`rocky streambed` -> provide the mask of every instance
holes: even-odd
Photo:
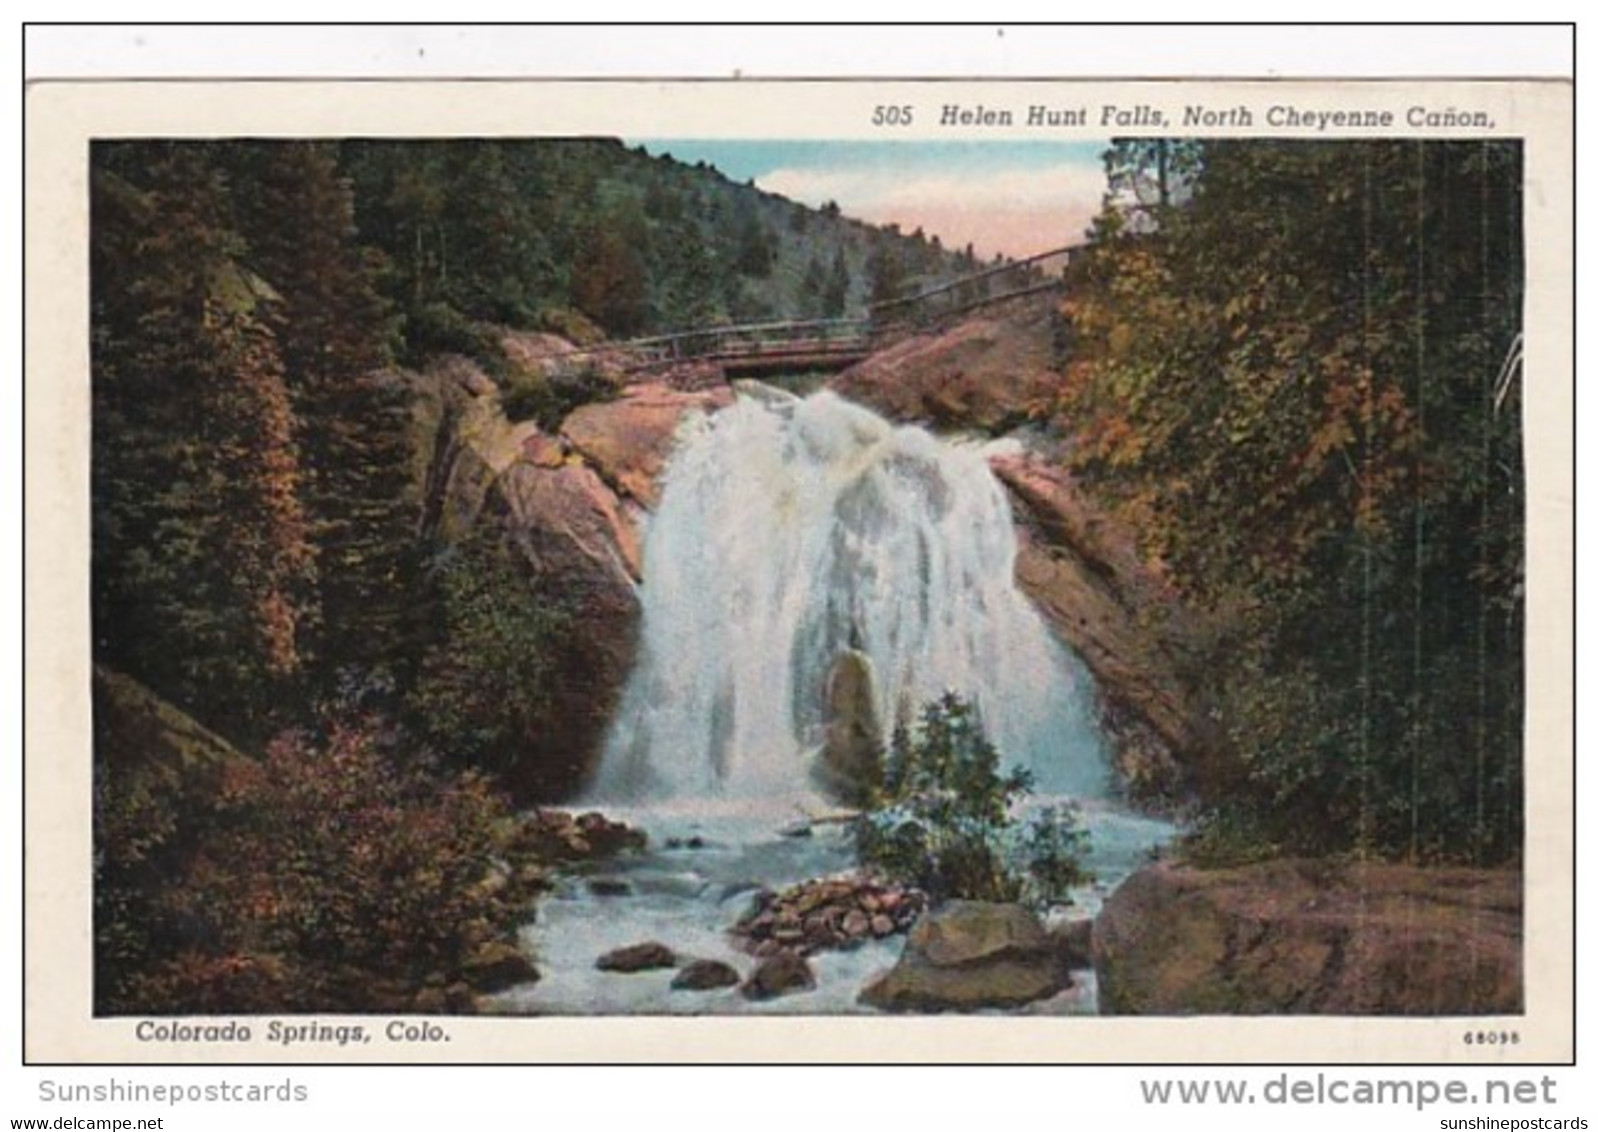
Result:
[[[606,815],[648,832],[649,848],[558,872],[520,938],[541,972],[538,981],[510,988],[481,1002],[486,1011],[516,1014],[856,1014],[890,1010],[941,1008],[894,984],[883,996],[862,995],[866,988],[886,981],[915,943],[913,923],[927,923],[920,895],[881,885],[825,881],[851,873],[855,858],[845,827],[829,824],[810,825],[806,836],[792,836],[797,811],[793,799],[735,803],[701,803],[634,811],[608,809]],[[958,933],[974,965],[965,974],[976,995],[942,1008],[974,1011],[1000,1009],[1052,1014],[1092,1014],[1098,1009],[1093,972],[1060,963],[1061,978],[1016,1001],[1005,973],[984,969],[984,959],[1032,955],[1032,966],[1054,965],[1039,949],[1060,955],[1081,932],[1066,926],[1095,916],[1110,890],[1148,860],[1148,850],[1170,838],[1172,826],[1103,803],[1084,807],[1083,817],[1092,837],[1091,867],[1099,879],[1037,925],[1044,939],[1002,922],[958,925]],[[983,979],[991,997],[981,999]]]

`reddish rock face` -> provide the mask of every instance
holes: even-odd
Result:
[[[698,392],[686,392],[660,384],[633,385],[617,400],[584,405],[573,411],[562,424],[560,432],[569,445],[591,463],[608,483],[646,507],[653,508],[659,500],[659,477],[671,452],[677,429],[685,415],[694,410],[711,411],[731,404],[734,394],[725,386]]]
[[[1035,300],[1027,303],[1007,304],[973,316],[942,331],[912,335],[882,349],[828,383],[837,393],[899,420],[925,422],[937,426],[996,433],[1020,423],[1030,411],[1052,399],[1061,381],[1055,368],[1056,300]]]
[[[572,462],[551,469],[519,461],[495,481],[488,512],[498,522],[503,538],[581,628],[554,649],[551,680],[552,708],[545,724],[527,738],[526,755],[506,772],[507,783],[518,796],[529,799],[568,797],[591,776],[602,750],[607,725],[620,696],[636,652],[639,610],[634,582],[639,566],[639,550],[632,524],[623,518],[616,497],[592,469]]]
[[[1138,555],[1132,533],[1092,506],[1065,472],[1047,460],[1027,455],[1001,455],[989,460],[994,472],[1012,493],[1018,527],[1017,582],[1092,672],[1100,694],[1103,720],[1131,796],[1141,801],[1174,800],[1192,786],[1210,794],[1225,791],[1235,768],[1222,756],[1198,696],[1182,675],[1184,646],[1195,628],[1158,575]]]
[[[1519,1013],[1523,1008],[1522,929],[1523,879],[1519,871],[1413,867],[1387,864],[1336,866],[1325,862],[1283,861],[1211,871],[1167,863],[1144,869],[1127,880],[1108,901],[1092,932],[1102,1014],[1330,1014],[1435,1016]]]
[[[592,469],[575,463],[549,468],[517,463],[501,476],[495,487],[508,504],[518,545],[528,552],[535,566],[546,571],[620,572],[612,581],[624,582],[639,575],[640,550],[633,524],[625,518],[616,496]]]

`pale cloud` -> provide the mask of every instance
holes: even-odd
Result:
[[[999,252],[1018,257],[1082,241],[1085,228],[1098,211],[1104,190],[1103,173],[1093,164],[1063,162],[1055,165],[983,169],[967,167],[945,170],[903,169],[885,165],[869,167],[797,167],[776,169],[758,178],[760,187],[815,207],[834,199],[846,213],[874,223],[897,223],[908,232],[920,226],[952,248],[971,242],[984,257]]]

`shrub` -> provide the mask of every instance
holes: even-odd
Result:
[[[118,801],[115,788],[96,792],[105,819],[96,828],[100,838],[116,837],[132,817],[135,855],[146,857],[152,837],[163,848],[162,871],[107,889],[97,928],[97,1007],[104,1012],[174,1013],[398,1009],[428,980],[459,979],[475,950],[512,929],[526,913],[514,886],[492,883],[493,862],[504,857],[512,825],[507,805],[479,774],[447,774],[422,755],[400,753],[372,719],[332,724],[321,740],[294,733],[273,741],[264,758],[231,761],[214,795],[175,800],[169,818],[151,819],[141,797]],[[159,935],[130,931],[118,912],[133,910],[165,926]],[[127,847],[103,840],[96,850],[128,858]]]
[[[470,318],[454,307],[444,302],[432,302],[417,306],[408,312],[403,323],[405,352],[403,360],[412,365],[423,365],[430,357],[440,354],[458,354],[474,360],[487,372],[497,376],[505,373],[508,363],[499,331],[493,326]]]
[[[621,388],[620,381],[604,371],[594,359],[587,359],[563,365],[558,358],[545,363],[547,370],[515,366],[510,368],[501,381],[501,405],[507,418],[514,422],[534,419],[546,432],[555,432],[568,414],[581,405],[616,398]]]
[[[551,656],[556,643],[571,625],[571,616],[559,601],[518,565],[504,545],[481,535],[450,549],[439,562],[436,579],[439,589],[442,638],[424,659],[411,703],[420,729],[437,744],[476,764],[506,770],[521,753],[525,740],[545,723],[550,709]]]
[[[987,739],[974,706],[951,692],[925,705],[915,733],[902,726],[895,731],[876,804],[855,824],[855,843],[860,859],[897,882],[921,887],[933,900],[959,899],[1047,904],[1067,900],[1069,888],[1090,879],[1082,864],[1087,848],[1087,832],[1080,828],[1075,805],[1047,807],[1024,823],[1016,814],[1016,805],[1031,792],[1031,777],[1023,770],[1001,773],[998,752]]]
[[[536,326],[539,330],[556,335],[580,347],[595,345],[605,340],[604,330],[580,312],[569,308],[545,308],[539,313]]]

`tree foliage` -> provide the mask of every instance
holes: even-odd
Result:
[[[331,677],[350,667],[385,671],[405,667],[418,564],[411,542],[412,521],[408,496],[410,420],[403,387],[387,373],[396,325],[389,303],[378,293],[383,257],[356,242],[353,192],[329,142],[286,142],[228,146],[215,159],[233,172],[240,227],[250,263],[282,297],[274,318],[296,419],[302,470],[302,495],[311,525],[319,584],[320,618],[308,634],[308,653],[319,672]]]
[[[435,583],[439,592],[439,641],[424,660],[413,701],[423,727],[475,765],[498,768],[508,765],[544,719],[549,703],[548,680],[553,641],[569,625],[570,616],[515,567],[504,548],[492,540],[476,538],[446,551],[436,568]]]
[[[920,888],[935,900],[958,899],[1009,902],[1025,899],[1044,904],[1067,901],[1069,889],[1090,879],[1083,864],[1088,838],[1071,806],[1050,807],[1022,823],[1015,808],[1031,791],[1031,778],[1024,770],[1001,771],[999,753],[988,740],[974,706],[952,692],[923,706],[918,728],[897,727],[885,763],[882,786],[872,808],[855,825],[855,845],[862,860],[897,881]]]
[[[533,325],[566,308],[580,310],[613,337],[666,332],[753,318],[794,317],[812,310],[837,318],[865,296],[851,294],[850,274],[864,276],[867,257],[881,259],[882,293],[917,276],[929,283],[955,274],[963,264],[931,242],[847,220],[834,202],[815,212],[747,185],[735,184],[707,165],[689,166],[600,139],[527,141],[349,141],[340,147],[355,188],[356,216],[364,238],[391,263],[382,292],[401,313],[408,357],[438,346],[419,336],[448,322],[461,329],[482,324]],[[804,273],[812,258],[833,266],[818,303]],[[491,347],[457,331],[455,342],[490,356]]]
[[[1075,347],[1059,412],[1078,439],[1072,462],[1134,520],[1152,557],[1223,626],[1202,666],[1229,740],[1248,771],[1248,796],[1225,803],[1248,811],[1260,835],[1292,847],[1485,860],[1512,858],[1519,850],[1523,506],[1518,394],[1511,379],[1522,321],[1521,153],[1516,143],[1181,142],[1185,198],[1166,202],[1151,230],[1112,200],[1066,302]],[[1126,142],[1108,155],[1113,177],[1147,180],[1154,149]]]
[[[243,246],[230,221],[231,202],[224,179],[194,153],[176,148],[160,152],[136,185],[111,166],[96,171],[93,196],[94,534],[95,539],[94,608],[97,655],[159,686],[185,706],[201,704],[244,734],[262,735],[279,715],[276,705],[301,672],[304,625],[314,616],[314,558],[302,497],[302,475],[280,345],[273,325],[281,298],[240,260]]]

